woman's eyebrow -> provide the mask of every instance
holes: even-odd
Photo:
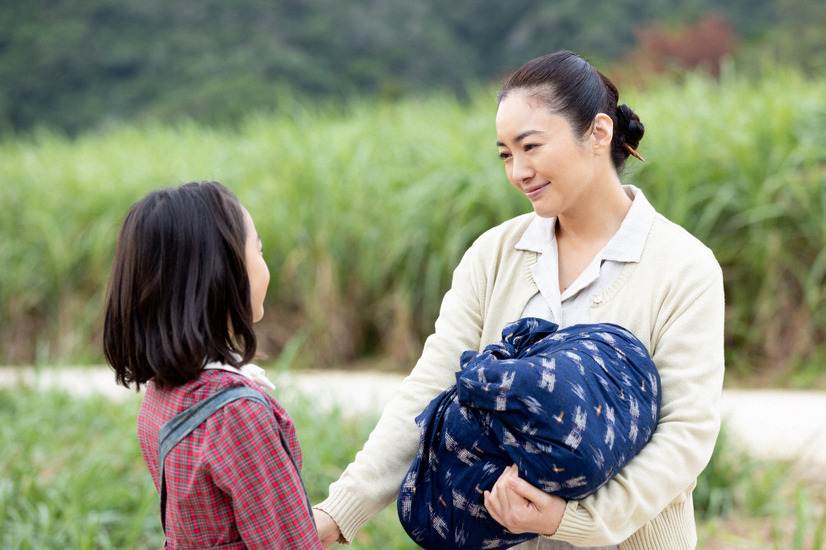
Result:
[[[531,135],[543,133],[541,130],[527,130],[516,136],[514,140],[515,143],[518,143]],[[497,140],[497,146],[499,147],[506,146],[503,142]]]

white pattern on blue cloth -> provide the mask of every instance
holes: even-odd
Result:
[[[534,533],[514,535],[487,516],[482,493],[490,489],[505,467],[516,462],[521,477],[534,485],[568,500],[587,497],[612,478],[650,440],[658,422],[660,401],[659,375],[644,346],[627,330],[612,324],[577,325],[560,330],[556,324],[537,318],[524,318],[505,326],[501,341],[487,347],[482,353],[466,352],[461,356],[461,371],[456,374],[457,383],[432,401],[417,419],[420,433],[420,449],[399,491],[398,510],[401,523],[414,541],[427,550],[485,548],[504,549],[538,536]]]

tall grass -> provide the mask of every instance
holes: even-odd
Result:
[[[779,367],[777,376],[796,375],[798,385],[805,385],[817,375],[824,353],[823,342],[826,326],[826,216],[826,106],[821,82],[809,82],[796,73],[776,68],[756,83],[729,70],[719,83],[689,74],[679,86],[657,87],[639,100],[651,120],[642,148],[650,161],[638,174],[639,184],[655,198],[656,205],[666,216],[690,230],[712,247],[724,269],[728,309],[727,319],[729,366],[746,375],[755,364]]]
[[[495,148],[494,89],[480,89],[464,103],[442,95],[393,103],[356,102],[343,107],[281,100],[279,113],[251,116],[232,132],[190,124],[122,127],[69,140],[48,131],[0,142],[0,266],[0,362],[100,362],[98,339],[102,299],[117,230],[128,206],[149,190],[192,180],[215,179],[232,188],[255,217],[273,276],[260,333],[264,349],[277,352],[291,339],[304,343],[298,358],[309,364],[342,360],[370,353],[389,354],[407,365],[430,330],[452,271],[468,244],[484,230],[531,207],[507,181]],[[818,374],[813,358],[826,357],[824,291],[826,222],[821,214],[826,203],[826,101],[822,80],[812,82],[795,73],[775,68],[759,81],[744,79],[732,71],[716,82],[696,74],[622,96],[640,115],[648,128],[640,149],[648,162],[630,166],[624,180],[641,186],[657,208],[711,246],[724,266],[728,299],[729,364],[744,375],[757,366],[773,366],[803,385]]]
[[[3,351],[0,361],[66,359],[94,360],[93,340],[117,230],[128,206],[149,190],[193,180],[217,179],[235,191],[256,219],[273,275],[268,301],[270,326],[261,332],[280,347],[290,335],[304,332],[313,336],[313,350],[333,350],[343,358],[386,344],[388,349],[402,348],[400,355],[407,354],[432,321],[451,271],[469,242],[483,229],[525,208],[503,182],[493,143],[492,114],[439,96],[426,101],[391,104],[353,104],[342,112],[323,106],[298,105],[277,115],[250,118],[236,134],[194,125],[127,127],[102,135],[86,135],[72,141],[44,131],[29,140],[7,140],[1,144],[3,186],[0,257],[13,273],[1,280],[0,299]]]
[[[41,393],[29,390],[1,389],[0,394],[0,545],[9,550],[70,548],[74,549],[157,548],[163,545],[156,528],[157,496],[137,450],[135,435],[135,406],[114,405],[102,399],[77,400],[62,392]]]

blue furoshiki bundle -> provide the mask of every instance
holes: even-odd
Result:
[[[650,439],[657,425],[660,407],[660,379],[646,348],[632,333],[614,324],[575,325],[559,331],[557,325],[537,318],[523,318],[504,327],[502,341],[489,346],[481,353],[469,351],[461,355],[461,371],[456,374],[457,383],[432,401],[416,420],[420,430],[420,449],[401,486],[397,505],[401,523],[414,541],[427,550],[506,548],[538,536],[534,534],[513,534],[491,519],[484,506],[483,491],[490,490],[506,466],[517,464],[521,478],[543,490],[569,500],[585,498],[611,479]]]

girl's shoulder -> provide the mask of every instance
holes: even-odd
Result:
[[[245,426],[253,425],[260,426],[279,426],[279,430],[288,429],[292,422],[290,415],[284,407],[268,390],[242,374],[218,370],[205,370],[201,377],[203,393],[201,399],[205,399],[214,394],[225,389],[241,386],[252,388],[265,398],[268,406],[264,407],[258,400],[244,398],[235,400],[222,407],[216,415],[213,428],[220,430],[219,426]]]
[[[144,400],[153,402],[164,410],[164,416],[175,415],[218,392],[232,387],[244,385],[254,389],[266,397],[272,408],[277,413],[282,409],[272,396],[257,384],[242,374],[216,369],[208,369],[201,372],[199,377],[191,381],[176,387],[166,388],[159,387],[153,383],[148,384]]]
[[[206,391],[206,397],[213,394],[226,389],[239,386],[245,386],[253,389],[265,397],[271,406],[277,406],[278,404],[274,397],[263,387],[243,374],[221,370],[211,370],[205,370],[199,378],[203,380],[204,388]]]

